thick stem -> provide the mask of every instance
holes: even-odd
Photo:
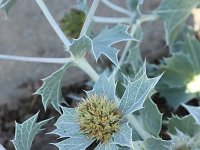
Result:
[[[44,0],[36,0],[37,3],[47,19],[52,27],[53,27],[54,31],[56,32],[58,36],[64,44],[67,49],[68,49],[71,44],[70,42],[63,32],[60,28],[51,14],[43,1]]]
[[[18,56],[4,55],[0,55],[0,59],[7,60],[21,61],[28,62],[44,63],[49,63],[60,64],[64,64],[69,62],[73,60],[70,58],[49,58],[33,57],[28,57]]]
[[[83,59],[79,59],[77,63],[76,63],[78,67],[82,70],[87,74],[89,75],[92,80],[96,82],[98,80],[99,76],[95,70],[93,68],[88,62],[85,58],[81,58]]]
[[[133,17],[133,13],[119,6],[114,4],[108,0],[102,0],[103,3],[107,6],[114,10],[127,15],[131,17]]]
[[[100,23],[118,23],[116,24],[123,23],[131,23],[132,20],[129,18],[124,18],[126,17],[121,18],[117,17],[119,18],[110,17],[106,17],[94,16],[93,18],[95,22]]]
[[[131,114],[127,115],[126,117],[134,128],[135,130],[136,128],[136,130],[143,140],[147,140],[145,139],[150,138],[153,136],[148,132],[144,130],[144,129],[138,121],[136,117],[135,119],[135,116]]]
[[[87,33],[87,31],[90,25],[95,12],[97,8],[100,1],[101,0],[94,0],[90,9],[88,13],[85,21],[82,29],[80,35],[81,36],[86,33]]]

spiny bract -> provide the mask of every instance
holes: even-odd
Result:
[[[119,131],[119,123],[121,116],[122,116],[116,103],[109,101],[108,100],[106,96],[102,96],[90,95],[81,103],[79,105],[77,108],[77,117],[80,128],[81,131],[91,138],[99,141],[103,143],[108,143],[111,138],[113,133]]]

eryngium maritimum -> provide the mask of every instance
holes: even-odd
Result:
[[[79,105],[77,108],[77,118],[79,126],[81,131],[89,137],[96,140],[101,142],[102,143],[107,143],[115,132],[119,131],[119,122],[122,115],[117,106],[116,103],[109,101],[106,96],[102,96],[90,95],[81,103]]]

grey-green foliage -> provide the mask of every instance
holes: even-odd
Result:
[[[133,137],[131,126],[127,123],[123,122],[126,121],[125,117],[133,112],[141,109],[146,98],[149,93],[154,87],[160,78],[160,76],[151,79],[147,78],[146,73],[145,65],[144,64],[142,69],[143,73],[142,76],[134,81],[133,82],[129,81],[126,87],[123,97],[119,101],[119,98],[115,95],[116,85],[112,83],[111,77],[108,77],[104,74],[101,75],[91,91],[87,92],[87,96],[90,97],[90,95],[106,96],[108,98],[107,100],[117,104],[119,108],[119,110],[122,114],[121,121],[119,122],[120,128],[118,132],[112,134],[113,138],[109,142],[98,145],[97,150],[117,149],[118,145],[122,146],[126,146],[132,148],[132,135]],[[84,149],[92,143],[96,139],[91,139],[79,129],[79,124],[77,116],[77,111],[73,110],[76,108],[70,108],[62,107],[63,114],[59,118],[55,124],[56,128],[52,133],[60,136],[61,137],[67,137],[69,138],[55,144],[60,150],[64,150],[64,148],[70,148],[74,150],[79,149]],[[151,113],[152,113],[159,118],[153,120],[159,124],[154,127],[159,127],[156,130],[152,129],[154,123],[150,121],[145,121],[149,123],[150,127],[147,128],[152,134],[157,136],[160,131],[160,118],[160,114],[157,109],[153,110],[152,108]],[[152,103],[148,103],[144,105],[147,109],[150,107],[156,108]],[[143,110],[141,114],[144,118],[147,114]],[[79,142],[75,144],[74,139],[75,141],[79,138]],[[160,144],[162,145],[162,141]]]
[[[131,70],[122,73],[122,70],[119,69],[120,79],[116,77],[114,73],[110,72],[107,74],[103,72],[95,83],[92,90],[86,92],[87,96],[93,95],[102,96],[106,96],[110,102],[116,103],[117,107],[122,114],[119,123],[119,131],[114,133],[108,143],[101,143],[94,149],[99,150],[115,150],[119,149],[124,150],[172,150],[173,146],[173,142],[177,140],[181,135],[185,139],[191,138],[193,143],[193,148],[199,148],[199,133],[200,127],[195,123],[199,123],[199,108],[190,110],[191,106],[184,105],[192,115],[182,118],[174,116],[169,120],[168,131],[172,139],[167,141],[161,139],[159,136],[162,124],[162,116],[157,107],[150,98],[152,90],[159,80],[163,71],[166,71],[157,88],[161,95],[165,97],[170,105],[174,107],[178,107],[182,103],[186,102],[192,98],[197,97],[199,91],[195,93],[189,93],[187,90],[187,84],[191,81],[193,76],[200,73],[199,49],[200,45],[198,40],[190,33],[186,32],[187,34],[180,40],[176,38],[184,22],[190,13],[192,9],[196,7],[200,4],[200,0],[162,0],[160,5],[153,15],[158,15],[165,21],[166,40],[171,48],[178,48],[178,50],[172,49],[172,57],[165,59],[163,64],[159,67],[159,76],[152,78],[148,78],[146,74],[146,68],[144,64],[142,67],[142,59],[140,55],[139,43],[133,42],[127,47],[128,54],[122,62],[118,63],[118,50],[111,45],[123,41],[133,41],[134,37],[142,41],[142,29],[139,22],[146,18],[141,12],[139,7],[143,4],[143,0],[127,0],[128,5],[130,5],[129,10],[133,12],[133,16],[127,15],[132,17],[136,30],[131,36],[128,32],[129,26],[120,24],[110,28],[106,28],[96,35],[91,36],[88,32],[79,37],[76,35],[76,39],[72,39],[69,49],[65,49],[72,55],[66,59],[66,63],[58,70],[43,80],[44,82],[42,86],[36,93],[42,96],[42,100],[45,110],[51,103],[61,115],[55,123],[56,129],[50,133],[55,134],[64,139],[59,142],[54,144],[61,150],[84,150],[96,140],[89,138],[84,132],[80,131],[80,127],[77,119],[76,108],[60,107],[60,101],[62,100],[61,87],[61,83],[63,75],[66,69],[71,66],[76,66],[84,70],[89,74],[89,71],[80,67],[80,63],[86,62],[85,57],[87,53],[91,53],[97,61],[102,54],[106,56],[114,63],[113,70],[121,66],[127,69],[126,64],[131,65]],[[45,124],[47,120],[42,122],[36,123],[37,115],[21,124],[16,124],[16,129],[15,138],[13,142],[17,150],[29,150],[34,137],[40,130],[41,126]],[[13,0],[0,0],[0,8],[7,11],[10,5],[2,5]],[[87,15],[86,0],[81,0],[81,5],[75,7],[83,9]],[[135,118],[135,123],[131,122],[128,116]],[[117,88],[119,83],[122,88]],[[133,126],[138,123],[140,126]]]
[[[131,83],[131,82],[128,84],[124,93],[121,100],[120,107],[122,111],[123,114],[126,115],[142,108],[143,106],[144,101],[148,95],[148,94],[154,87],[159,80],[161,76],[155,78],[149,79],[146,74],[146,70],[147,69],[143,68],[143,73],[141,77],[140,75],[140,78]],[[143,67],[145,67],[144,65]],[[134,91],[136,92],[133,92]]]
[[[167,45],[168,43],[171,47],[172,46],[182,26],[187,18],[191,12],[192,9],[197,7],[200,3],[200,1],[198,0],[162,0],[160,5],[156,11],[155,12],[164,20],[165,24],[165,30]]]
[[[127,33],[128,27],[127,25],[118,25],[114,27],[110,29],[104,28],[106,29],[102,30],[100,34],[93,39],[92,38],[93,44],[93,54],[96,60],[100,57],[101,54],[105,55],[115,64],[119,63],[118,62],[117,56],[118,52],[119,51],[115,48],[110,46],[118,42],[122,41],[133,40],[132,36],[130,36],[128,32]]]
[[[145,150],[171,150],[171,143],[172,145],[171,141],[166,141],[159,138],[149,138],[144,142],[145,144]]]
[[[0,10],[2,10],[6,12],[7,14],[8,12],[13,5],[15,4],[16,0],[0,0]]]
[[[32,143],[36,134],[37,134],[42,130],[41,127],[46,124],[49,120],[44,120],[38,123],[36,123],[38,116],[38,112],[37,114],[27,120],[21,124],[15,123],[15,128],[16,126],[15,132],[15,136],[13,140],[12,141],[14,145],[16,150],[30,150]]]
[[[69,48],[69,49],[65,50],[69,52],[72,54],[70,58],[68,58],[69,60],[65,65],[55,72],[50,75],[50,76],[43,79],[44,82],[41,88],[40,88],[34,93],[42,96],[42,100],[45,110],[49,104],[52,104],[57,111],[59,111],[59,106],[60,102],[62,99],[62,97],[60,89],[60,85],[62,78],[63,75],[65,71],[69,66],[73,64],[78,66],[81,61],[85,56],[87,51],[88,52],[92,52],[97,60],[101,54],[108,56],[111,60],[117,64],[117,50],[114,48],[109,46],[120,41],[127,40],[132,40],[132,38],[127,32],[128,26],[122,25],[118,25],[110,29],[106,29],[102,31],[98,36],[91,40],[88,36],[84,35],[78,39],[74,39],[72,43]]]
[[[172,149],[174,150],[182,148],[183,149],[189,149],[196,150],[200,149],[200,140],[199,142],[200,134],[200,125],[197,125],[195,121],[191,115],[189,115],[181,118],[177,116],[173,116],[170,120],[169,118],[169,129],[168,131],[172,140],[173,146],[172,144]]]
[[[86,52],[90,51],[92,47],[92,42],[90,38],[85,35],[83,35],[83,36],[76,40],[74,40],[69,49],[69,50],[76,59],[78,59],[85,56]]]
[[[200,107],[198,106],[199,107],[195,106],[191,106],[183,104],[182,104],[193,117],[198,125],[200,125]]]
[[[62,101],[61,87],[61,83],[62,77],[66,69],[67,68],[68,68],[71,63],[72,62],[69,62],[61,67],[60,69],[53,73],[49,76],[43,79],[43,85],[34,93],[41,95],[42,99],[42,102],[45,109],[46,111],[47,106],[50,104],[52,104],[54,108],[58,111],[60,111],[59,106],[61,99]]]
[[[161,130],[162,122],[162,115],[158,109],[156,104],[150,99],[152,98],[150,98],[146,100],[143,107],[144,107],[144,108],[140,110],[141,117],[143,122],[143,124],[148,131],[153,135],[156,137],[159,137],[159,134]]]
[[[182,103],[183,103],[187,102],[193,98],[194,98],[198,97],[199,93],[198,80],[195,82],[197,82],[196,89],[194,84],[193,88],[188,85],[194,80],[194,77],[199,75],[200,73],[200,58],[199,60],[200,53],[199,49],[200,45],[200,43],[193,34],[187,30],[186,29],[184,37],[181,38],[183,39],[176,44],[179,46],[174,47],[174,50],[172,54],[172,57],[166,58],[164,60],[164,64],[160,64],[159,71],[161,72],[165,71],[165,72],[162,78],[157,85],[156,88],[163,97],[165,97],[169,105],[175,108],[176,108]]]

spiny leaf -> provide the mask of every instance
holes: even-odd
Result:
[[[56,128],[55,130],[50,133],[52,134],[56,134],[60,136],[60,138],[67,137],[77,136],[77,134],[81,134],[79,132],[79,126],[77,124],[76,115],[75,117],[76,113],[74,108],[69,108],[61,107],[62,109],[63,114],[59,117],[55,124]]]
[[[182,132],[186,133],[192,137],[194,134],[200,130],[200,128],[195,122],[195,121],[191,115],[186,116],[181,118],[177,116],[174,116],[173,114],[172,118],[169,119],[168,129],[168,133],[169,132],[175,135],[176,133],[176,131],[177,129]]]
[[[184,106],[187,110],[192,116],[195,120],[198,125],[200,125],[200,107],[191,106],[183,104],[181,105]]]
[[[38,112],[37,114],[27,120],[21,124],[15,123],[15,128],[16,126],[15,133],[15,137],[12,141],[14,145],[16,150],[30,150],[32,143],[36,134],[37,134],[41,131],[41,127],[50,120],[45,120],[41,122],[37,123],[36,123],[38,116]]]
[[[44,84],[43,82],[42,88],[41,86],[35,93],[41,95],[42,99],[42,102],[45,109],[46,111],[47,106],[51,103],[56,110],[60,112],[59,106],[60,102],[62,99],[61,92],[61,88],[60,86],[62,77],[67,67],[68,67],[72,64],[70,62],[67,64],[63,65],[60,69],[53,73],[49,76],[43,79]]]
[[[87,94],[94,94],[98,96],[105,96],[111,101],[115,101],[115,87],[116,89],[115,85],[116,86],[113,80],[108,79],[108,76],[107,78],[104,72],[99,78],[98,80],[95,84],[92,90],[91,91],[87,91]]]
[[[104,144],[100,144],[94,149],[97,150],[118,150],[118,148],[115,144],[111,143],[108,143]]]
[[[172,142],[170,141],[166,141],[159,138],[158,139],[156,138],[148,138],[145,142],[145,150],[171,150],[171,148]]]
[[[78,135],[80,136],[75,136],[64,140],[58,143],[55,143],[55,144],[59,149],[60,150],[85,150],[92,142],[92,141],[83,135]]]
[[[161,65],[159,69],[161,72],[165,70],[165,72],[163,76],[156,86],[156,90],[160,93],[161,96],[165,97],[169,105],[175,108],[177,108],[181,103],[185,103],[192,99],[193,98],[197,97],[198,91],[198,83],[197,81],[196,85],[197,88],[195,92],[191,91],[194,89],[189,89],[190,87],[188,86],[190,82],[193,82],[195,76],[198,76],[200,73],[200,58],[199,60],[200,53],[199,49],[200,45],[200,43],[193,34],[187,30],[186,31],[186,36],[182,37],[182,41],[179,41],[180,44],[176,48],[172,54],[172,57],[168,58],[167,57],[164,61],[165,65]],[[177,51],[179,52],[175,52],[175,50]]]
[[[152,134],[157,137],[158,137],[161,130],[162,122],[162,115],[159,111],[156,104],[155,105],[151,99],[150,97],[149,99],[147,99],[144,103],[144,108],[140,110],[140,112],[144,126],[145,126],[145,130],[146,129]]]
[[[181,149],[187,149],[185,150],[189,149],[193,150],[196,149],[192,147],[194,146],[195,148],[195,144],[193,143],[193,139],[189,136],[187,135],[189,134],[185,134],[177,129],[176,128],[176,133],[175,135],[171,134],[170,133],[170,137],[172,141],[172,149],[176,149],[174,150]]]
[[[120,127],[120,128],[118,132],[114,134],[114,143],[119,144],[121,146],[133,147],[132,146],[132,130],[129,126],[129,125],[125,123],[126,124],[122,124]]]
[[[4,10],[7,14],[8,12],[13,5],[15,4],[16,0],[0,0],[0,10]]]
[[[120,106],[121,112],[122,110],[123,115],[128,115],[128,114],[138,110],[142,108],[143,106],[143,104],[150,91],[151,91],[159,80],[161,76],[159,76],[155,78],[151,78],[149,79],[146,74],[146,69],[144,69],[143,75],[138,79],[133,82],[130,82],[129,80],[129,84],[128,84],[124,93],[121,99]],[[143,67],[145,67],[144,65]]]
[[[137,140],[139,141],[133,141],[133,146],[134,150],[146,150],[145,147],[144,141],[143,141]],[[129,148],[128,150],[130,150]],[[123,150],[123,149],[122,148],[122,150]],[[132,149],[131,148],[131,150],[132,150]]]
[[[171,46],[176,38],[178,33],[179,33],[181,26],[187,18],[191,12],[192,9],[197,7],[200,3],[200,1],[198,0],[162,0],[160,5],[156,12],[165,22],[165,26],[166,38],[167,44],[169,44]]]
[[[118,50],[115,48],[111,47],[112,44],[122,41],[129,40],[133,40],[133,38],[127,33],[128,27],[127,25],[118,25],[110,29],[105,29],[97,36],[92,40],[93,42],[93,49],[92,49],[94,56],[96,60],[97,61],[101,54],[103,54],[107,56],[114,64],[117,64],[118,62],[117,56]]]
[[[92,42],[90,38],[85,35],[83,35],[83,36],[76,40],[77,39],[75,39],[69,49],[69,50],[73,55],[74,57],[78,59],[79,58],[84,57],[86,52],[90,50],[91,50],[91,48]]]

